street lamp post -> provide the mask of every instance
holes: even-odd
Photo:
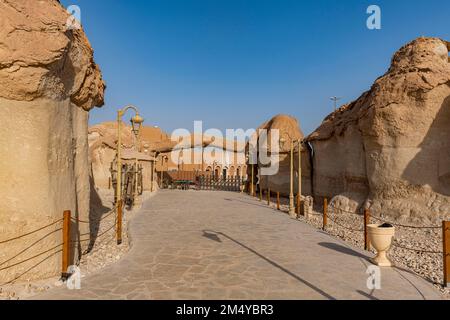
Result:
[[[301,159],[302,153],[302,142],[300,138],[298,141],[298,206],[299,204],[298,210],[298,214],[300,214],[300,208],[302,192],[302,169],[301,167],[302,163]]]
[[[164,177],[164,165],[165,161],[168,161],[168,156],[164,155],[161,155],[161,163],[160,180],[160,188],[162,189],[164,185],[163,181]]]
[[[246,157],[247,162],[250,166],[251,170],[251,176],[250,195],[253,196],[254,196],[254,164],[250,163],[250,156],[248,153]]]
[[[144,120],[139,114],[139,112],[137,108],[131,105],[129,105],[122,109],[118,110],[117,114],[118,130],[117,155],[117,182],[116,191],[117,197],[116,201],[117,217],[117,242],[118,244],[122,243],[122,139],[121,135],[122,131],[122,117],[129,109],[133,109],[135,112],[135,116],[131,120],[133,133],[137,136],[138,135]]]
[[[342,98],[334,96],[332,97],[330,97],[330,101],[331,99],[334,103],[334,111],[338,110],[337,109],[337,101],[341,100]]]
[[[139,167],[138,154],[141,150],[140,149],[140,141],[139,141],[141,125],[142,125],[143,119],[139,117],[141,119],[134,119],[137,117],[135,117],[130,120],[132,127],[132,131],[134,135],[135,139],[135,153],[136,151],[135,160],[135,177],[134,194],[134,198],[133,203],[136,204],[138,197],[138,185]],[[151,188],[151,192],[153,192],[152,186]],[[152,174],[152,180],[153,178],[153,172]]]
[[[294,140],[290,138],[290,184],[289,205],[289,214],[292,218],[296,218],[294,203],[294,190],[293,192],[294,186]],[[280,147],[283,151],[286,141],[284,138],[281,138],[279,144],[280,142]]]
[[[290,153],[290,186],[289,207],[289,215],[294,218],[296,218],[294,203],[294,153],[294,142],[291,138],[290,145],[291,148]]]

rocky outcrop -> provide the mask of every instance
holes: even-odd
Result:
[[[391,66],[386,74],[375,81],[371,89],[354,102],[344,106],[326,118],[320,127],[305,140],[313,146],[314,161],[313,189],[316,196],[339,196],[337,202],[346,209],[355,211],[362,206],[370,206],[374,212],[399,217],[421,220],[425,218],[433,219],[450,213],[450,78],[449,43],[436,38],[419,38],[400,49],[393,57]]]
[[[296,119],[290,116],[284,115],[278,115],[260,126],[257,130],[263,129],[267,130],[268,144],[269,150],[271,145],[270,139],[272,130],[278,130],[280,139],[285,141],[284,145],[280,145],[279,164],[279,169],[277,173],[273,175],[260,175],[258,168],[265,166],[260,162],[255,167],[256,171],[255,174],[259,180],[260,187],[264,189],[270,188],[272,192],[279,192],[283,195],[289,195],[290,191],[290,157],[291,143],[294,143],[294,193],[298,194],[298,140],[302,140],[304,136]],[[302,144],[301,153],[302,175],[302,195],[311,195],[311,170],[310,153],[307,145]],[[248,174],[251,178],[251,167],[248,168]]]
[[[89,128],[89,145],[92,174],[95,187],[101,189],[107,189],[111,187],[110,179],[111,175],[110,169],[111,165],[117,154],[117,122],[105,122]],[[167,141],[167,134],[163,132],[160,128],[143,126],[140,133],[138,158],[140,163],[143,167],[144,183],[144,190],[157,190],[156,175],[154,172],[154,148],[162,141]],[[122,123],[122,139],[123,155],[122,159],[126,162],[130,160],[124,156],[128,153],[135,153],[135,138],[130,127]]]
[[[67,28],[68,14],[56,0],[37,1],[19,0],[0,0],[1,25],[0,32],[0,84],[1,88],[0,97],[8,100],[25,101],[31,101],[41,98],[60,101],[68,100],[87,111],[94,107],[102,105],[105,86],[98,67],[94,62],[92,49],[85,35],[81,30]]]
[[[74,218],[89,220],[90,190],[87,131],[88,123],[88,111],[95,106],[102,106],[105,87],[99,69],[93,60],[93,52],[82,30],[70,30],[65,27],[69,16],[64,8],[55,0],[30,1],[26,0],[0,0],[0,110],[0,178],[3,182],[0,186],[0,240],[9,239],[38,229],[62,218],[63,210],[71,210]],[[61,222],[35,233],[0,245],[0,262],[3,269],[0,273],[0,282],[53,276],[61,272],[61,254],[57,254],[61,247]],[[72,225],[72,239],[76,240],[80,234],[89,232],[89,225],[79,225],[73,220]],[[74,244],[72,262],[76,261],[85,244]]]

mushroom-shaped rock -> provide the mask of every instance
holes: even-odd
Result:
[[[88,111],[95,106],[102,106],[105,88],[99,68],[94,62],[92,49],[82,30],[67,28],[69,15],[57,0],[0,0],[0,110],[0,168],[0,199],[0,241],[26,234],[57,221],[57,223],[25,237],[0,245],[0,262],[8,261],[2,267],[8,268],[0,273],[0,282],[10,281],[20,275],[19,280],[53,276],[61,272],[61,246],[61,221],[64,210],[71,210],[73,218],[89,220],[90,190],[87,131],[88,123]],[[71,240],[76,241],[78,234],[89,232],[89,226],[72,222]],[[75,263],[85,243],[73,246],[69,263]]]
[[[298,167],[299,161],[298,157],[299,141],[301,148],[302,182],[302,194],[311,194],[311,178],[310,153],[308,148],[302,142],[304,136],[298,121],[294,117],[286,115],[277,115],[260,126],[256,133],[256,138],[252,141],[258,141],[260,152],[264,149],[264,144],[260,145],[258,140],[265,138],[261,133],[265,131],[267,134],[267,149],[269,150],[268,155],[277,160],[267,163],[261,160],[261,153],[258,160],[258,164],[255,168],[255,183],[259,184],[259,187],[266,190],[270,188],[274,192],[279,192],[283,195],[289,195],[290,189],[291,145],[294,150],[293,166],[294,170],[294,186],[293,193],[298,194]],[[274,151],[272,137],[278,136],[280,140],[276,142],[279,146],[279,154]],[[266,171],[270,174],[265,174],[263,168],[271,167],[277,169],[271,174],[272,169]],[[249,166],[248,175],[251,176],[251,166]],[[271,135],[276,131],[278,135]],[[270,153],[270,149],[275,152]]]

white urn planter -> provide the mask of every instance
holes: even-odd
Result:
[[[387,257],[387,252],[391,246],[392,240],[395,234],[395,227],[388,225],[373,224],[368,226],[368,233],[370,242],[377,252],[377,256],[371,259],[371,262],[378,266],[383,267],[390,267],[393,265]]]

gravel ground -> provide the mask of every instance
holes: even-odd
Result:
[[[396,226],[395,240],[389,252],[389,256],[396,266],[407,269],[419,275],[434,284],[443,294],[446,299],[450,299],[450,289],[443,287],[443,264],[442,229],[439,223],[435,223],[432,225],[422,225],[412,222],[404,221],[398,222],[390,218],[386,218],[387,221],[397,224],[416,227],[427,226],[435,226],[438,228],[430,229],[419,229]],[[328,216],[327,233],[341,239],[349,244],[358,248],[364,249],[364,220],[362,215],[343,213],[335,214],[330,207]],[[311,225],[322,230],[323,222],[323,214],[315,211],[307,220],[302,215],[298,220]],[[285,212],[288,212],[288,199],[282,197],[280,209]],[[276,208],[276,199],[272,198],[271,203],[271,207]],[[370,222],[376,224],[380,221],[372,218]],[[263,199],[263,203],[267,203],[267,199]],[[371,253],[377,253],[372,248]],[[413,248],[416,250],[409,250]]]
[[[82,278],[103,268],[121,259],[130,247],[130,242],[128,236],[128,223],[140,208],[140,205],[130,211],[125,210],[123,217],[123,241],[121,245],[117,245],[116,240],[115,227],[115,214],[105,213],[104,216],[109,216],[101,221],[98,234],[101,235],[97,239],[93,248],[89,253],[84,253],[80,261],[79,267],[80,267]],[[34,295],[47,291],[52,288],[65,285],[59,276],[52,278],[43,280],[27,282],[17,282],[6,286],[0,287],[0,300],[20,300],[32,297]],[[109,190],[98,190],[103,206],[112,210],[113,208],[114,193]],[[143,202],[153,195],[146,191],[143,196]]]

